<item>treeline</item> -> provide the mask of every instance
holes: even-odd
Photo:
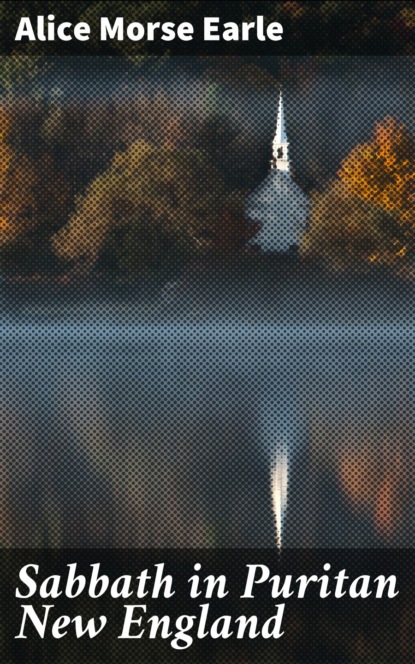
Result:
[[[161,274],[164,279],[181,268],[195,252],[211,248],[221,251],[239,249],[258,230],[243,219],[243,203],[246,193],[261,172],[261,152],[252,158],[252,140],[245,141],[235,120],[214,101],[208,85],[205,100],[179,104],[161,90],[124,95],[112,100],[61,100],[58,92],[47,101],[19,96],[2,104],[0,112],[0,263],[2,274],[8,278],[29,277],[46,277],[95,272],[103,276],[128,280]]]
[[[323,190],[312,195],[312,209],[308,230],[302,239],[301,250],[304,255],[310,254],[320,257],[324,263],[337,270],[351,269],[366,270],[371,266],[385,266],[404,276],[414,277],[415,239],[415,146],[414,139],[404,126],[391,117],[387,117],[376,125],[373,135],[367,142],[357,145],[343,162],[337,176]]]
[[[180,104],[163,91],[134,93],[105,102],[101,100],[62,101],[58,92],[47,101],[19,97],[3,103],[0,109],[0,269],[7,279],[77,277],[85,274],[124,281],[170,280],[197,256],[216,255],[225,266],[231,255],[252,256],[255,252],[253,240],[260,227],[244,219],[244,199],[263,175],[263,155],[268,154],[266,145],[255,150],[255,136],[241,130],[235,117],[214,100],[215,91],[208,87],[202,102],[199,96]],[[415,144],[407,128],[390,116],[377,123],[372,137],[352,150],[340,166],[337,176],[311,193],[312,207],[307,231],[300,240],[300,253],[336,270],[367,270],[378,265],[412,278],[415,247]],[[275,224],[284,224],[283,212],[276,212]]]
[[[179,23],[187,20],[196,25],[202,25],[204,16],[221,16],[224,21],[242,22],[251,20],[258,15],[263,15],[266,22],[278,21],[282,23],[287,39],[286,46],[291,53],[348,53],[388,52],[392,54],[410,54],[414,52],[414,5],[408,1],[366,1],[358,2],[338,0],[281,1],[277,2],[242,0],[234,1],[225,5],[216,1],[197,0],[178,2],[143,1],[139,3],[108,0],[90,0],[73,2],[39,1],[20,1],[18,13],[14,2],[0,2],[0,10],[2,14],[1,31],[3,49],[8,53],[15,51],[14,37],[20,16],[28,16],[34,21],[38,15],[55,15],[57,21],[87,22],[93,29],[101,16],[105,16],[112,20],[118,16],[123,16],[126,23],[137,21],[144,23],[154,21]],[[100,43],[98,37],[92,44],[93,52],[136,53],[151,53],[155,44],[136,44],[129,42]],[[18,47],[21,52],[33,51],[32,45],[23,44]],[[170,51],[176,44],[166,44],[165,49]]]

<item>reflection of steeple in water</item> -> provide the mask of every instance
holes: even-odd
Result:
[[[274,461],[271,467],[271,495],[275,521],[277,542],[278,549],[282,549],[282,544],[284,524],[284,520],[287,504],[288,476],[288,447],[285,438],[282,437],[274,453]]]
[[[288,504],[288,492],[293,490],[293,485],[289,479],[292,469],[293,460],[301,452],[303,445],[303,438],[304,422],[299,408],[297,382],[291,377],[289,382],[284,379],[284,372],[280,366],[280,378],[284,381],[285,389],[283,397],[279,392],[272,389],[270,393],[265,395],[261,402],[260,433],[261,445],[267,456],[269,465],[270,496],[274,522],[276,543],[279,550],[285,545],[286,531],[286,519]]]

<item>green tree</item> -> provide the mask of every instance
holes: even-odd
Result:
[[[399,215],[395,212],[390,212],[370,201],[365,200],[353,194],[346,184],[338,180],[333,180],[323,192],[312,194],[312,209],[309,227],[302,240],[301,251],[303,255],[315,255],[320,257],[335,270],[349,269],[366,270],[372,265],[401,266],[408,262],[407,239],[400,223]]]
[[[36,160],[25,155],[16,155],[8,171],[4,187],[0,199],[0,219],[2,224],[0,230],[0,263],[4,273],[31,276],[35,274],[46,275],[58,268],[56,258],[52,252],[50,240],[52,234],[56,232],[68,216],[71,204],[69,185],[63,174],[59,171],[53,159],[48,155],[44,155]]]
[[[62,258],[73,263],[77,267],[87,272],[100,265],[104,259],[120,274],[130,278],[144,275],[150,270],[156,271],[170,260],[193,252],[208,245],[206,238],[221,216],[226,205],[226,198],[222,176],[200,151],[163,146],[159,147],[151,145],[140,139],[133,143],[127,150],[116,154],[109,169],[95,179],[82,197],[78,200],[75,212],[65,227],[56,234],[53,241],[54,250]]]
[[[63,224],[69,213],[70,205],[70,194],[68,182],[58,168],[52,156],[46,153],[35,156],[15,150],[11,147],[10,135],[16,122],[13,113],[2,108],[0,114],[3,126],[0,135],[1,164],[0,173],[0,263],[4,272],[16,274],[24,273],[28,275],[48,271],[51,265],[49,259],[53,260],[50,244],[50,236]]]

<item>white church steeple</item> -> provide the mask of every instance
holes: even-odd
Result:
[[[290,167],[288,152],[288,148],[289,144],[286,132],[285,122],[282,93],[282,91],[280,92],[279,101],[277,123],[276,132],[273,140],[272,147],[273,151],[271,163],[271,168],[285,171],[289,173]]]
[[[279,97],[278,114],[276,131],[272,144],[272,154],[271,169],[265,178],[252,193],[247,196],[245,203],[245,215],[247,219],[260,224],[259,232],[252,240],[252,244],[259,246],[263,252],[284,252],[300,244],[301,237],[306,228],[310,212],[310,202],[307,196],[291,177],[288,151],[289,145],[285,124],[282,93]]]

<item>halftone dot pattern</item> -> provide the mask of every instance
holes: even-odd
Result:
[[[1,186],[0,239],[2,322],[0,536],[3,547],[315,547],[412,546],[414,526],[413,237],[415,167],[412,58],[284,58],[279,62],[234,58],[176,58],[129,69],[117,59],[49,58],[45,70],[3,101],[1,108]],[[245,218],[245,200],[268,176],[280,89],[284,96],[291,174],[286,174],[309,203],[308,227],[286,253],[271,252],[259,242],[262,221]],[[278,230],[295,214],[289,188],[277,188],[267,203],[267,225]]]
[[[325,547],[413,547],[414,514],[414,432],[412,230],[414,153],[413,62],[411,58],[284,58],[279,65],[240,58],[200,59],[194,57],[133,70],[101,58],[50,59],[44,72],[2,102],[0,133],[0,250],[2,303],[0,417],[1,440],[0,539],[3,548],[223,547],[223,565],[236,554],[229,547],[278,550]],[[343,631],[325,608],[312,629],[303,614],[287,612],[287,638],[281,646],[261,642],[261,662],[411,661],[412,608],[404,608],[389,625],[378,623],[359,606],[355,618],[358,630]],[[280,88],[284,96],[292,180],[310,202],[310,217],[305,235],[297,238],[300,249],[277,255],[258,243],[262,222],[245,219],[244,201],[268,178]],[[99,662],[120,655],[120,642],[96,642],[88,660],[83,642],[44,652],[30,639],[27,652],[8,654],[4,661]],[[248,662],[254,659],[246,641],[225,652],[219,644],[197,643],[188,661]],[[295,211],[291,197],[276,190],[274,215],[264,221],[280,230]],[[143,643],[139,654],[170,664],[178,658],[164,643]]]

